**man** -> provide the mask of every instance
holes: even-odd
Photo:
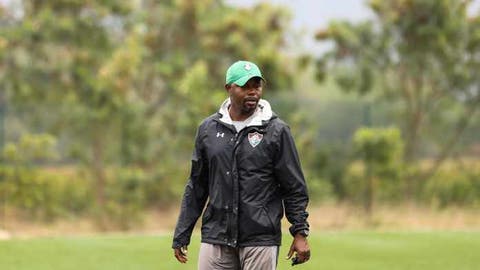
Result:
[[[294,264],[306,262],[311,257],[307,239],[309,228],[306,209],[308,202],[307,188],[301,168],[296,148],[288,126],[273,113],[269,103],[261,98],[264,79],[259,68],[254,63],[240,60],[229,67],[226,73],[226,83],[225,88],[230,96],[223,103],[218,112],[204,120],[198,129],[195,142],[190,178],[186,186],[173,241],[174,256],[182,263],[187,262],[187,249],[194,226],[206,204],[202,219],[202,236],[198,266],[200,270],[221,269],[264,270],[276,269],[279,247],[281,243],[281,220],[284,212],[291,225],[289,229],[293,239],[287,260],[297,253],[292,260]]]

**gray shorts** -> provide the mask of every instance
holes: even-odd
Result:
[[[271,270],[275,270],[277,265],[279,246],[257,246],[236,248],[225,246],[205,243],[201,243],[199,254],[198,270]]]

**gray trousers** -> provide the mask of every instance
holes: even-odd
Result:
[[[198,270],[276,270],[279,247],[277,246],[257,246],[236,248],[225,246],[205,243],[201,243],[199,254]]]

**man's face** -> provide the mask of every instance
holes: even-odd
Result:
[[[255,111],[258,103],[262,95],[263,80],[259,77],[253,77],[243,86],[241,87],[233,83],[229,85],[226,85],[226,88],[229,93],[232,105],[236,109],[240,109],[242,114],[249,114]]]

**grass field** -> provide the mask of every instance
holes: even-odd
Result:
[[[285,259],[290,240],[289,236],[285,235],[279,261],[279,270],[284,269],[373,270],[377,269],[388,270],[400,269],[405,270],[426,270],[431,269],[440,270],[453,269],[457,270],[480,269],[480,232],[326,232],[310,236],[309,240],[312,251],[312,258],[308,264],[291,267]],[[98,236],[94,237],[83,237],[41,238],[24,240],[18,239],[0,241],[0,270],[85,270],[90,269],[113,270],[132,269],[153,270],[196,269],[199,237],[194,237],[189,252],[189,262],[185,265],[178,264],[171,253],[171,236]]]

